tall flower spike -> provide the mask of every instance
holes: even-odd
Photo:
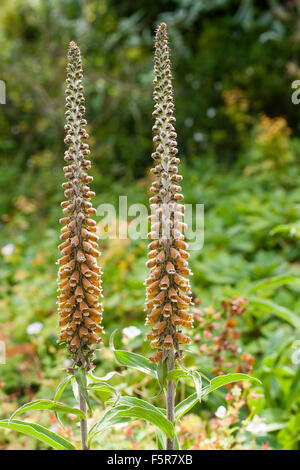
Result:
[[[159,350],[150,359],[155,363],[174,355],[178,359],[184,354],[180,348],[180,344],[190,343],[190,338],[182,333],[182,327],[192,327],[192,315],[186,312],[191,302],[189,281],[184,277],[191,274],[187,261],[189,255],[186,250],[188,246],[184,240],[183,231],[185,227],[182,221],[184,214],[184,207],[180,202],[183,198],[179,184],[183,177],[178,174],[178,166],[176,134],[174,126],[175,121],[174,112],[172,79],[166,26],[163,22],[156,31],[154,65],[154,111],[155,123],[153,129],[153,143],[156,151],[152,154],[155,164],[151,171],[155,178],[150,189],[154,195],[150,198],[151,216],[151,231],[147,236],[152,240],[150,244],[147,265],[150,269],[150,275],[146,282],[147,298],[146,311],[150,311],[147,316],[146,325],[154,325],[147,338],[152,340],[151,346]]]
[[[65,127],[66,135],[64,142],[68,147],[64,157],[67,164],[64,168],[66,180],[63,184],[64,193],[67,200],[61,203],[65,216],[59,221],[63,225],[60,237],[62,241],[59,247],[62,255],[58,262],[59,266],[58,280],[60,292],[58,297],[59,317],[59,326],[63,327],[59,336],[59,341],[66,342],[75,365],[89,370],[92,366],[92,360],[93,356],[92,345],[101,342],[98,334],[104,332],[100,324],[102,317],[102,305],[99,301],[99,296],[102,297],[101,280],[101,271],[97,264],[96,259],[100,254],[97,250],[96,222],[90,217],[96,213],[89,200],[96,194],[90,190],[89,183],[94,179],[86,173],[91,166],[90,160],[86,159],[90,153],[88,145],[85,141],[88,137],[85,127],[87,123],[84,117],[85,112],[82,79],[82,65],[79,47],[73,41],[69,44],[66,89],[66,123]]]

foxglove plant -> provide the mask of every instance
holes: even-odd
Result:
[[[190,338],[182,333],[182,327],[187,328],[192,327],[192,315],[186,311],[191,303],[191,291],[189,281],[185,276],[189,276],[187,244],[184,240],[183,232],[185,225],[182,221],[184,214],[184,206],[180,203],[183,199],[182,188],[178,183],[182,180],[182,176],[178,174],[178,165],[179,161],[176,139],[172,80],[166,24],[162,22],[157,30],[155,40],[154,75],[154,111],[155,123],[153,129],[153,142],[155,150],[152,156],[155,163],[152,173],[155,178],[150,189],[154,195],[150,198],[151,216],[151,231],[147,236],[152,240],[149,246],[148,260],[147,265],[150,269],[150,275],[146,281],[147,299],[146,310],[150,311],[147,316],[146,325],[154,325],[147,337],[151,342],[151,347],[159,350],[149,359],[153,362],[166,362],[168,372],[174,369],[174,362],[182,357],[183,352],[180,348],[180,344],[186,344],[190,342]],[[167,417],[174,424],[174,385],[173,381],[167,381]],[[174,441],[168,439],[167,449],[174,449]]]
[[[90,217],[96,213],[90,201],[96,194],[88,188],[93,178],[86,173],[91,166],[91,162],[87,158],[91,152],[86,141],[88,137],[85,127],[87,123],[84,117],[85,112],[82,79],[82,67],[79,47],[72,41],[69,46],[66,87],[66,132],[65,143],[68,147],[64,158],[67,163],[64,170],[67,181],[63,183],[64,192],[66,199],[61,205],[65,216],[59,221],[63,225],[60,238],[62,242],[59,248],[62,255],[58,262],[60,266],[58,276],[60,294],[58,298],[59,318],[59,324],[62,328],[59,338],[60,342],[65,342],[72,358],[72,368],[79,368],[85,372],[89,371],[92,367],[93,350],[92,345],[102,342],[98,335],[104,332],[100,324],[102,317],[102,304],[98,301],[101,294],[101,271],[96,261],[100,253],[97,248],[96,222]],[[86,448],[86,421],[81,420],[82,444]],[[80,408],[86,414],[86,403],[84,397],[80,393]]]

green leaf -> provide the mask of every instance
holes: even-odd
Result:
[[[293,379],[289,388],[287,396],[285,400],[287,408],[288,407],[292,407],[294,404],[296,399],[299,395],[300,387],[300,367],[298,367],[295,375]]]
[[[82,418],[86,418],[84,414],[81,410],[77,408],[73,408],[58,402],[50,400],[46,400],[40,399],[41,400],[36,400],[25,404],[16,410],[12,415],[10,419],[11,420],[16,416],[25,413],[29,411],[38,410],[47,410],[55,412],[60,412],[73,414]]]
[[[152,423],[164,432],[168,437],[172,438],[174,434],[173,424],[168,420],[163,412],[158,408],[142,399],[131,397],[120,397],[119,400],[118,405],[108,410],[101,418],[91,429],[89,433],[90,440],[98,433],[116,424],[127,422],[138,419],[143,419]]]
[[[88,390],[97,390],[98,388],[107,387],[107,389],[111,392],[115,393],[115,388],[109,384],[101,381],[102,382],[97,382],[89,384],[87,387]]]
[[[190,374],[194,382],[195,387],[197,395],[199,402],[201,402],[202,390],[202,379],[200,373],[196,371],[190,371]]]
[[[279,276],[262,280],[252,285],[247,291],[247,293],[251,293],[270,288],[275,288],[281,286],[285,284],[291,284],[300,285],[300,279],[293,276],[288,276],[284,275],[286,276]]]
[[[89,432],[89,438],[88,443],[90,443],[94,436],[103,431],[117,424],[126,423],[131,421],[135,418],[129,417],[119,416],[120,412],[128,409],[128,406],[121,405],[117,405],[104,413],[98,422],[94,424],[91,428]]]
[[[138,354],[123,350],[117,350],[114,348],[113,339],[115,334],[117,330],[112,333],[110,340],[110,346],[114,354],[116,359],[120,365],[134,368],[157,379],[157,369],[156,365],[146,358]]]
[[[127,417],[131,417],[134,419],[142,419],[149,422],[158,427],[171,439],[174,437],[174,429],[172,423],[164,416],[159,411],[147,410],[141,407],[131,407],[119,413],[119,416]]]
[[[79,402],[80,398],[79,397],[79,388],[74,376],[74,380],[71,382],[73,394],[76,401]]]
[[[259,383],[261,383],[262,382],[258,379],[247,374],[239,373],[231,373],[233,374],[228,374],[216,377],[211,380],[210,385],[204,388],[202,392],[202,396],[206,396],[207,395],[213,391],[225,385],[235,382],[243,380],[255,381]]]
[[[116,359],[119,363],[121,365],[134,368],[151,376],[157,379],[157,375],[156,366],[147,359],[142,356],[135,353],[130,352],[123,350],[114,350],[114,354]]]
[[[75,379],[73,375],[68,375],[58,386],[55,393],[54,400],[55,401],[59,401],[59,400],[63,393],[66,387],[69,383],[72,383]],[[64,425],[61,419],[60,418],[59,414],[55,411],[55,416],[57,420],[58,420],[62,427],[64,427]]]
[[[89,397],[87,388],[86,377],[86,371],[82,368],[77,368],[75,369],[74,370],[74,374],[79,390],[81,394],[84,398],[90,411],[92,408]]]
[[[121,374],[115,371],[112,371],[106,374],[106,375],[102,377],[98,377],[93,374],[90,372],[87,373],[87,377],[91,379],[92,381],[99,382],[106,382],[112,378],[113,376],[117,375],[121,375]]]
[[[194,373],[198,374],[202,377],[209,382],[211,381],[200,371],[192,371],[181,369],[175,369],[171,371],[170,371],[167,376],[167,380],[177,381],[178,380],[181,378],[191,378],[192,380],[192,374]]]
[[[104,402],[105,402],[110,398],[112,394],[119,398],[119,394],[116,388],[106,382],[108,380],[112,378],[116,374],[121,375],[116,372],[112,371],[107,374],[101,378],[96,376],[91,373],[87,373],[88,383],[87,390],[97,392],[97,396]]]
[[[12,430],[14,430],[27,435],[35,438],[49,445],[53,448],[57,450],[76,450],[75,446],[68,441],[57,434],[49,430],[38,424],[32,423],[16,420],[2,420],[0,423],[0,427]]]
[[[169,372],[167,376],[167,380],[176,381],[181,378],[185,378],[189,376],[187,372],[181,369],[174,369]]]
[[[157,450],[165,450],[166,448],[166,437],[164,433],[160,428],[156,427],[155,429],[156,433],[156,436]]]
[[[180,448],[178,438],[176,433],[174,436],[175,450],[180,450]]]
[[[199,401],[201,401],[202,391],[202,377],[203,375],[205,379],[209,381],[210,380],[199,371],[190,371],[181,369],[177,369],[169,372],[167,376],[168,380],[176,381],[181,378],[188,379],[186,378],[193,380]]]
[[[156,433],[156,436],[157,450],[166,450],[166,437],[163,431],[160,429],[156,427],[155,429]],[[179,442],[176,434],[174,435],[175,445],[175,450],[179,450]]]
[[[277,305],[277,304],[269,300],[261,298],[253,297],[249,297],[249,304],[255,307],[262,309],[267,312],[275,315],[285,321],[289,323],[294,327],[300,331],[300,318],[291,311],[285,307]]]
[[[256,381],[262,383],[258,379],[247,374],[238,373],[228,374],[221,376],[216,377],[211,380],[209,385],[201,389],[200,397],[204,397],[213,391],[225,385],[242,380]],[[195,406],[199,400],[198,393],[196,392],[188,397],[180,403],[175,407],[175,422],[176,422]]]
[[[288,232],[290,236],[297,235],[297,233],[300,229],[300,227],[299,223],[294,223],[290,224],[284,224],[277,226],[273,229],[271,230],[270,235],[273,235],[279,233],[284,233]]]
[[[63,393],[63,392],[68,384],[73,380],[74,380],[74,376],[72,375],[73,376],[68,376],[61,382],[60,383],[57,388],[55,393],[54,400],[54,401],[58,401]]]
[[[194,393],[178,404],[175,408],[175,422],[176,422],[180,419],[198,403],[198,398],[197,393]]]
[[[284,428],[279,432],[278,436],[278,440],[282,446],[282,450],[299,450],[299,441],[300,419],[300,413],[298,412],[297,414],[293,415]]]
[[[164,412],[150,403],[144,400],[134,397],[126,396],[122,396],[124,397],[120,397],[118,402],[120,405],[124,405],[128,407],[135,407],[137,406],[145,409],[146,410],[150,410],[161,413],[165,418],[165,416]]]
[[[107,401],[111,396],[113,394],[117,394],[116,389],[115,391],[114,387],[108,385],[108,384],[101,382],[97,383],[94,383],[88,386],[88,390],[92,391],[97,392],[97,394],[103,402]]]

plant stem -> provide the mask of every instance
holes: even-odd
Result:
[[[79,394],[80,410],[85,414],[85,418],[81,419],[80,422],[81,438],[82,450],[89,450],[89,448],[87,444],[87,433],[88,435],[87,428],[87,406],[86,401],[82,394],[79,391]],[[85,386],[86,384],[86,375],[84,374]]]
[[[175,383],[172,381],[167,381],[166,405],[167,412],[167,416],[168,420],[172,422],[173,426],[175,422],[174,410],[175,406]],[[174,369],[174,350],[172,349],[168,358],[168,372]],[[173,439],[167,438],[167,450],[174,450],[175,448],[175,439]]]

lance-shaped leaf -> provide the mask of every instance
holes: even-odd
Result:
[[[212,379],[208,385],[202,389],[200,394],[202,398],[221,387],[227,385],[231,383],[238,382],[243,380],[256,381],[260,383],[260,380],[247,374],[239,373],[233,373],[220,376],[216,377]],[[175,422],[176,422],[195,406],[199,400],[199,390],[197,394],[197,392],[191,395],[184,400],[175,407]]]
[[[110,340],[110,347],[113,352],[116,359],[120,365],[133,368],[138,370],[153,377],[157,379],[157,368],[155,364],[154,364],[146,358],[138,354],[134,353],[128,351],[115,349],[113,340],[117,330],[112,333]]]
[[[300,317],[294,314],[292,311],[285,307],[279,305],[269,300],[262,298],[252,297],[252,296],[248,298],[249,304],[262,310],[268,313],[272,314],[285,321],[289,323],[298,330],[300,330]]]
[[[10,419],[11,421],[15,417],[19,415],[23,414],[29,411],[42,410],[46,410],[54,412],[69,413],[77,416],[84,419],[85,417],[84,413],[79,409],[70,407],[62,403],[50,400],[39,399],[25,404],[16,410],[12,415]]]
[[[26,422],[18,420],[0,420],[0,427],[12,430],[17,431],[26,435],[33,437],[42,442],[57,450],[76,450],[75,446],[64,438],[40,425],[35,423]]]

